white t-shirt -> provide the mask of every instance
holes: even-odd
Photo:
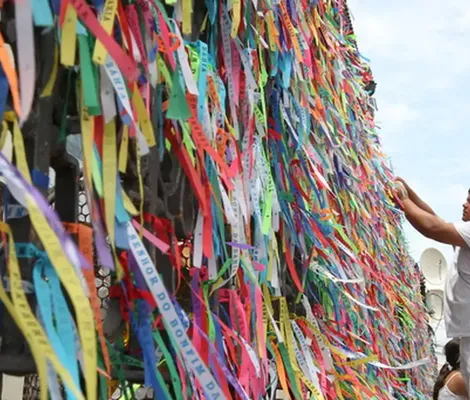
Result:
[[[458,337],[470,337],[470,222],[462,222],[454,224],[457,231],[467,244],[468,247],[456,248],[454,254],[454,259],[448,271],[446,279],[444,314],[447,337],[451,338]]]

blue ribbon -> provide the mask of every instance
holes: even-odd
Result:
[[[9,84],[7,78],[3,69],[1,65],[0,66],[0,120],[3,120],[3,118],[9,93]]]
[[[33,279],[41,320],[46,331],[52,346],[62,363],[70,373],[75,383],[79,388],[80,383],[76,353],[76,333],[73,329],[73,320],[64,297],[57,275],[45,253],[38,252],[38,259],[33,269]],[[76,398],[69,388],[66,388],[67,399],[72,400]],[[53,315],[55,317],[56,325],[54,327]],[[43,278],[46,277],[47,281]]]

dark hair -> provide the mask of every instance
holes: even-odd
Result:
[[[460,365],[460,343],[459,339],[453,339],[447,343],[444,348],[444,352],[446,357],[446,363],[441,369],[434,386],[433,395],[433,400],[438,400],[440,390],[444,387],[446,379],[451,372],[459,369]]]

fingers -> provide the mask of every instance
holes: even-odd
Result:
[[[395,182],[399,182],[403,184],[404,187],[408,190],[409,190],[409,186],[405,180],[405,179],[399,176],[398,175],[395,179]]]
[[[406,186],[400,181],[395,181],[395,190],[396,190],[398,195],[400,198],[401,199],[408,197],[408,192]]]
[[[394,183],[393,191],[394,197],[394,201],[397,207],[403,209],[403,201],[407,199],[408,197],[408,192],[405,186],[402,182],[397,179]]]

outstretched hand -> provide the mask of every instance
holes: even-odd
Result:
[[[394,187],[395,195],[400,201],[402,201],[406,200],[409,196],[408,191],[406,185],[402,179],[401,178],[397,178],[394,183]]]
[[[407,182],[401,177],[396,177],[395,180],[396,184],[398,182],[402,184],[407,191],[409,191],[409,186]]]
[[[401,179],[397,179],[394,181],[393,190],[393,194],[394,198],[393,199],[395,203],[396,206],[402,209],[404,208],[403,201],[409,198],[409,195],[407,189],[405,185]]]

